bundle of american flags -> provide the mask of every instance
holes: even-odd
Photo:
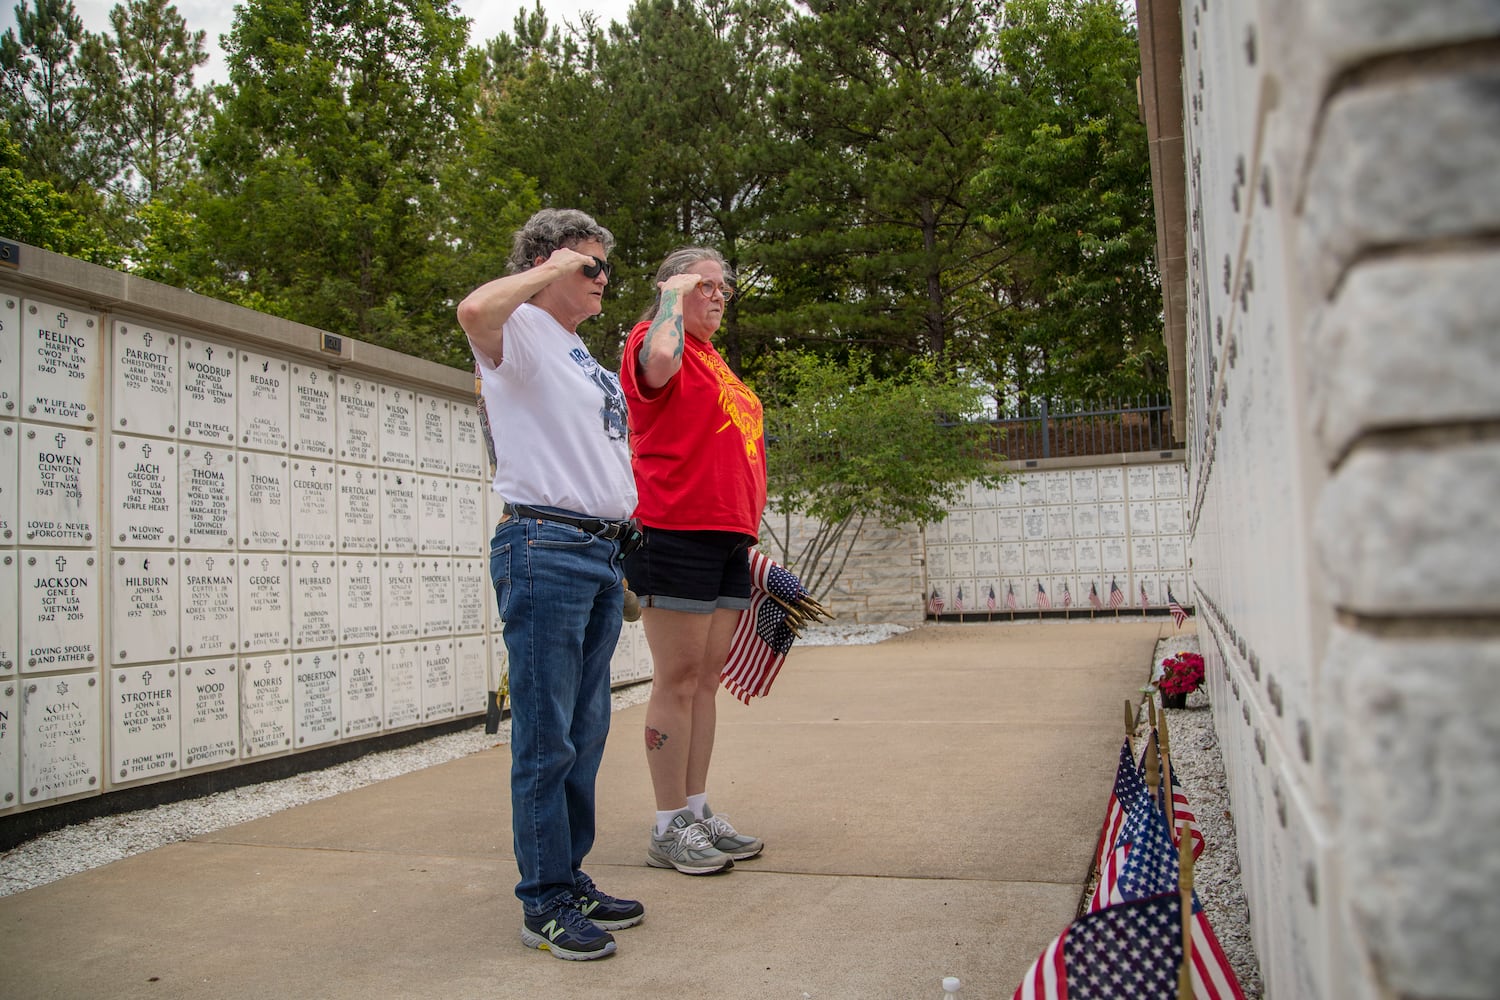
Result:
[[[743,703],[748,704],[750,699],[767,695],[793,643],[803,627],[812,622],[833,617],[803,586],[796,576],[753,548],[750,553],[752,592],[750,607],[740,616],[721,675],[722,684]]]

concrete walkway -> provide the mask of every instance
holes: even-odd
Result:
[[[865,998],[940,1000],[944,975],[960,976],[963,1000],[1008,999],[1035,954],[1071,920],[1086,881],[1123,731],[1122,702],[1135,700],[1167,622],[928,626],[877,645],[794,649],[770,697],[745,706],[722,694],[711,796],[717,809],[768,843],[764,855],[719,876],[689,877],[643,864],[653,800],[640,742],[645,705],[617,713],[599,782],[599,836],[587,870],[606,891],[646,902],[646,922],[617,934],[619,952],[599,962],[562,962],[521,945],[507,792],[508,750],[502,747],[287,811],[0,899],[0,996],[20,1000],[47,998],[463,998],[822,1000]]]

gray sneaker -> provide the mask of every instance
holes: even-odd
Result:
[[[665,833],[658,836],[653,826],[647,861],[649,866],[674,869],[687,874],[709,874],[725,870],[733,866],[732,858],[714,847],[706,827],[695,819],[690,810],[683,810],[674,815]]]
[[[735,861],[740,861],[755,857],[763,850],[764,844],[760,839],[738,833],[724,815],[715,814],[705,806],[705,818],[701,823],[707,830],[715,849],[729,856]]]

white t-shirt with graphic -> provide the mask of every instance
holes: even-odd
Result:
[[[638,501],[629,456],[626,403],[616,375],[596,363],[577,334],[567,330],[542,308],[523,302],[504,325],[503,362],[497,367],[480,352],[475,352],[481,375],[481,390],[495,446],[497,470],[492,488],[508,502],[555,507],[600,518],[623,519],[630,515]]]

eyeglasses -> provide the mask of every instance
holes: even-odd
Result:
[[[722,296],[723,301],[727,303],[735,297],[735,290],[729,285],[708,280],[703,280],[698,283],[697,288],[699,292],[704,298],[711,299],[716,291]]]
[[[613,267],[611,263],[596,256],[590,255],[593,264],[584,266],[581,270],[582,275],[589,279],[594,279],[603,273],[608,280],[612,275]]]

